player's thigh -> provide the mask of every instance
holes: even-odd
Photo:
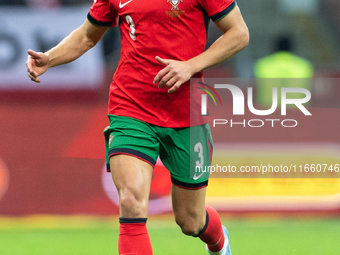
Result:
[[[151,165],[133,156],[125,155],[116,155],[110,158],[111,173],[112,178],[117,189],[120,193],[124,191],[133,193],[136,199],[143,199],[149,195],[153,169]]]
[[[149,164],[135,157],[126,155],[115,155],[110,158],[111,173],[113,181],[119,194],[120,208],[120,216],[127,218],[143,218],[147,217],[148,211],[148,201],[152,177],[153,167]]]
[[[185,228],[198,232],[204,227],[206,215],[205,206],[206,188],[196,189],[187,189],[179,187],[175,185],[172,185],[172,204],[176,222],[183,228]]]
[[[121,217],[145,217],[147,213],[147,206],[152,176],[152,172],[158,155],[158,144],[153,132],[148,124],[137,119],[121,116],[109,115],[110,125],[104,132],[106,143],[106,157],[108,165],[119,194],[120,208]]]
[[[179,187],[175,185],[172,185],[172,201],[174,213],[177,213],[183,215],[187,214],[192,216],[199,215],[205,215],[205,205],[206,189],[205,187],[200,189],[187,189]]]

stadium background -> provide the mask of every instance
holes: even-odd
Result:
[[[119,58],[119,34],[116,28],[111,28],[99,45],[70,65],[51,69],[42,78],[42,84],[34,84],[27,78],[25,64],[28,47],[42,52],[53,46],[71,31],[83,22],[92,0],[44,0],[0,1],[0,219],[0,254],[116,254],[117,222],[117,195],[109,175],[104,170],[104,151],[102,130],[107,124],[106,112],[108,87]],[[259,0],[255,1],[237,0],[250,31],[251,44],[231,61],[205,72],[206,77],[228,77],[253,78],[253,67],[256,60],[272,53],[273,39],[282,34],[290,34],[295,42],[295,53],[311,61],[315,69],[315,77],[322,81],[333,81],[331,85],[318,84],[314,89],[318,105],[317,122],[303,124],[290,139],[269,134],[266,130],[255,132],[245,132],[241,129],[229,130],[231,136],[225,142],[235,145],[227,152],[251,155],[265,144],[270,145],[268,150],[286,145],[290,146],[294,154],[303,155],[304,160],[332,155],[334,162],[339,159],[338,103],[340,94],[337,79],[340,75],[340,49],[338,45],[340,26],[338,11],[340,7],[338,0]],[[234,254],[340,254],[340,246],[336,239],[340,231],[340,179],[283,178],[267,179],[254,178],[238,179],[213,178],[208,193],[208,203],[213,204],[223,215],[223,222],[228,225],[232,234],[233,250]],[[204,254],[202,245],[194,239],[182,237],[174,223],[171,212],[169,175],[159,161],[154,174],[150,198],[150,233],[155,245],[155,254]],[[208,46],[221,34],[213,24],[209,28]],[[166,244],[169,248],[166,252],[162,249]]]

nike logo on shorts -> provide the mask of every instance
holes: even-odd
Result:
[[[126,5],[133,1],[134,0],[130,0],[125,3],[123,5],[120,0],[119,4],[119,8],[122,8]]]
[[[201,175],[196,176],[196,173],[193,177],[193,180],[198,180],[204,173],[199,174]]]

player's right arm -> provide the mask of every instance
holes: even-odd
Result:
[[[38,77],[44,73],[50,67],[61,65],[71,62],[78,58],[91,48],[95,46],[105,33],[109,27],[97,26],[93,25],[87,19],[80,27],[76,29],[72,32],[66,37],[56,46],[44,53],[40,52],[36,52],[32,50],[28,50],[29,55],[26,62],[27,69],[28,75],[32,81],[39,83],[41,81]]]

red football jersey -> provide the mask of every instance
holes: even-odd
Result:
[[[89,11],[88,18],[92,24],[102,26],[116,26],[118,22],[121,35],[121,57],[110,87],[110,92],[108,114],[132,117],[156,125],[166,127],[190,127],[190,81],[182,85],[176,92],[169,94],[166,88],[158,89],[157,84],[153,84],[154,77],[164,66],[156,61],[155,57],[185,61],[198,55],[204,51],[207,37],[207,28],[209,19],[216,21],[227,15],[237,4],[232,0],[95,0]],[[191,125],[198,125],[208,122],[207,117],[200,117],[193,120]],[[195,97],[191,96],[196,101],[196,105],[200,105],[201,90],[194,90]],[[194,76],[200,79],[204,76],[200,73]]]

